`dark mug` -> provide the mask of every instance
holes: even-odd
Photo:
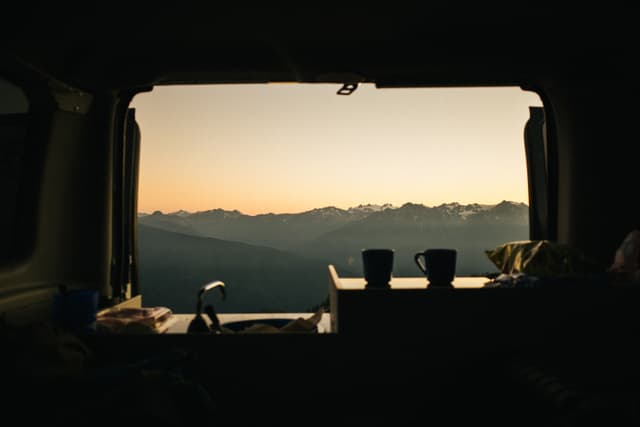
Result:
[[[390,287],[389,283],[391,279],[393,268],[394,250],[390,249],[366,249],[362,251],[362,255],[364,275],[368,288],[377,287],[387,288]]]
[[[415,254],[414,259],[419,268],[426,276],[429,282],[433,285],[442,285],[447,286],[451,285],[455,275],[456,263],[456,258],[457,252],[453,249],[428,249],[423,252]],[[421,258],[424,258],[424,263],[421,262]]]

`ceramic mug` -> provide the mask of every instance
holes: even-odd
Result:
[[[385,288],[390,286],[389,283],[391,279],[393,270],[394,253],[394,249],[366,249],[362,251],[362,255],[364,275],[368,288],[375,287],[380,287]]]
[[[435,285],[439,285],[450,286],[453,280],[455,275],[457,252],[453,249],[428,249],[423,252],[416,253],[414,257],[415,262],[426,277],[430,284]]]

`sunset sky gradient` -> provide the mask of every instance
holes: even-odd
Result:
[[[529,115],[528,106],[542,106],[538,95],[515,88],[455,88],[377,89],[372,85],[362,85],[350,96],[336,96],[339,85],[321,84],[261,84],[254,85],[163,86],[136,96],[132,103],[142,132],[139,195],[139,212],[188,210],[235,209],[247,214],[299,212],[325,206],[345,208],[367,203],[400,205],[410,202],[431,206],[449,202],[494,204],[504,200],[528,203],[523,130]]]

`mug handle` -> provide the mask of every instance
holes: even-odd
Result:
[[[425,255],[423,254],[425,253],[416,253],[414,257],[415,262],[418,266],[421,271],[425,274],[427,274],[426,267],[426,265],[423,265],[420,261],[420,257]]]

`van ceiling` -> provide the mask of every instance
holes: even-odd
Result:
[[[446,85],[519,83],[549,71],[550,66],[570,73],[571,69],[607,65],[592,60],[594,54],[624,52],[632,27],[620,22],[625,13],[617,15],[613,31],[602,22],[615,17],[595,7],[565,10],[539,3],[535,7],[513,6],[507,8],[440,4],[410,9],[396,8],[367,9],[343,7],[333,10],[312,10],[301,7],[279,11],[274,8],[219,8],[187,10],[163,6],[138,14],[128,10],[111,18],[94,14],[73,14],[61,20],[54,19],[44,10],[28,19],[10,23],[2,31],[5,40],[1,45],[13,55],[61,80],[84,89],[126,88],[157,84],[288,81],[309,82],[344,82],[350,80],[376,82],[382,85],[427,84]]]

